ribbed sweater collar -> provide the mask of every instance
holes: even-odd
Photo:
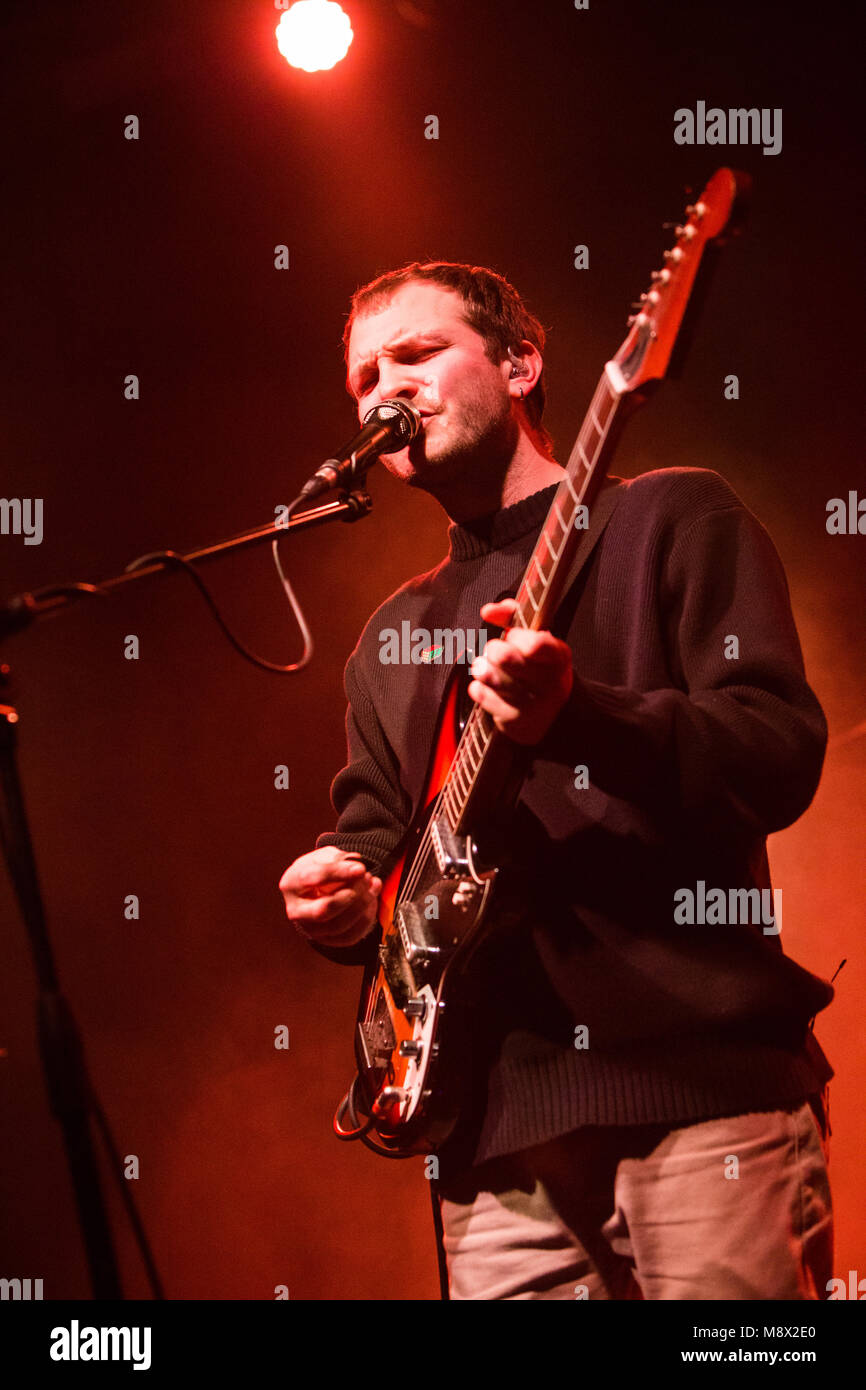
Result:
[[[502,548],[530,532],[539,529],[550,508],[558,484],[554,483],[510,506],[463,523],[453,523],[448,527],[449,553],[452,561],[466,561]]]

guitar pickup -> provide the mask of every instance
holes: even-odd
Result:
[[[430,834],[439,870],[443,876],[467,876],[471,872],[466,856],[465,841],[455,834],[444,817],[431,821]]]
[[[405,956],[412,969],[425,969],[433,959],[440,955],[440,946],[437,936],[436,924],[428,920],[413,901],[409,900],[398,905],[394,914],[394,921],[398,929]]]
[[[416,993],[416,983],[402,947],[402,938],[391,931],[380,946],[378,953],[383,972],[397,1007],[403,1009]]]

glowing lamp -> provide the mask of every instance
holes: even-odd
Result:
[[[280,52],[292,66],[311,72],[328,69],[344,58],[353,39],[353,33],[349,18],[340,5],[329,0],[298,0],[281,17],[276,29],[277,44]]]

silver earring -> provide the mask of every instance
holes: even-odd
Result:
[[[521,400],[524,398],[524,391],[523,387],[519,387],[519,396]]]

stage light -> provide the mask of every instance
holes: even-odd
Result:
[[[292,66],[311,72],[331,68],[345,56],[354,37],[349,18],[340,5],[329,0],[298,0],[288,11],[282,14],[276,29],[277,43],[280,52]]]

